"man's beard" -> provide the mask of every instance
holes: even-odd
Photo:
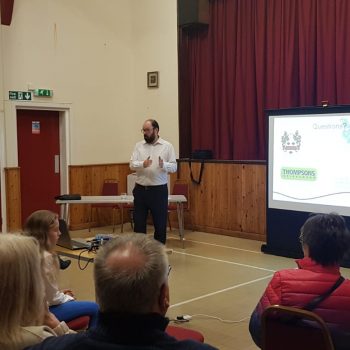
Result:
[[[147,142],[145,143],[151,144],[155,141],[156,137],[155,133],[153,132],[152,134],[148,136],[145,133],[144,136],[144,140]]]

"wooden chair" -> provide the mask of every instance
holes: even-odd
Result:
[[[93,208],[94,209],[112,209],[112,215],[113,233],[115,230],[115,225],[116,217],[115,212],[120,209],[118,205],[119,204],[100,203],[102,204],[91,204],[90,207],[90,212],[89,233],[91,229],[92,215]],[[116,196],[119,194],[118,183],[115,179],[105,179],[103,184],[101,196]]]
[[[184,211],[189,211],[190,206],[189,205],[189,186],[187,182],[176,182],[173,187],[171,195],[183,195],[187,198],[187,202],[183,203],[183,207]],[[169,229],[172,230],[170,216],[169,214],[172,212],[176,212],[177,208],[176,204],[173,203],[168,205],[168,221]]]
[[[334,347],[329,330],[323,319],[316,314],[312,312],[292,307],[274,305],[265,309],[262,315],[262,350],[317,350],[334,350]]]

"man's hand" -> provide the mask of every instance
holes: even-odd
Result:
[[[150,155],[145,161],[144,159],[143,166],[145,168],[146,168],[152,165],[152,160],[150,159]]]
[[[159,156],[159,167],[162,168],[163,168],[164,164],[164,163],[163,159]]]

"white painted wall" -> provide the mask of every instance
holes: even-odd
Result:
[[[3,83],[3,58],[2,39],[2,32],[0,28],[0,113],[2,113],[4,108],[3,105],[4,100]],[[2,27],[1,24],[0,27]]]
[[[53,98],[34,98],[34,104],[48,104],[70,106],[70,161],[72,165],[124,162],[128,161],[135,142],[142,137],[140,130],[144,119],[151,116],[159,120],[161,136],[172,142],[178,153],[177,37],[176,12],[176,0],[15,0],[11,26],[1,26],[1,37],[0,48],[3,58],[3,69],[1,79],[3,85],[5,108],[6,166],[17,166],[15,110],[12,106],[16,103],[8,100],[8,90],[25,90],[29,88],[48,88],[54,90]],[[147,71],[158,70],[160,75],[160,89],[148,89],[146,83]]]
[[[136,100],[134,111],[135,115],[135,119],[138,123],[137,127],[141,129],[142,123],[145,115],[155,118],[160,123],[160,135],[172,143],[178,152],[179,146],[178,123],[178,99],[177,36],[177,1],[169,0],[134,0],[132,3],[132,12],[133,24],[132,29],[133,47],[133,56],[136,58],[134,68],[135,78],[133,87]],[[159,71],[159,89],[151,89],[146,87],[146,76],[147,71]]]

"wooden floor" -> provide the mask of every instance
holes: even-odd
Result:
[[[260,252],[261,242],[198,232],[187,231],[184,250],[178,236],[178,232],[175,228],[172,232],[168,232],[167,247],[174,251],[168,256],[172,268],[170,276],[170,291],[171,305],[167,315],[171,320],[180,315],[189,315],[193,318],[180,326],[196,329],[203,333],[206,342],[222,350],[246,350],[257,349],[250,337],[248,329],[249,317],[275,270],[296,267],[293,259],[264,254]],[[79,300],[94,300],[94,291],[92,273],[92,263],[88,264],[85,270],[80,270],[78,266],[78,260],[73,258],[72,264],[67,270],[61,271],[61,288],[72,288]],[[85,237],[103,233],[112,233],[109,227],[96,229],[90,234],[85,231],[75,231],[71,233],[76,237]],[[350,269],[341,269],[344,277],[350,277]],[[80,261],[83,268],[87,261]],[[63,254],[68,253],[64,249],[60,249]]]

